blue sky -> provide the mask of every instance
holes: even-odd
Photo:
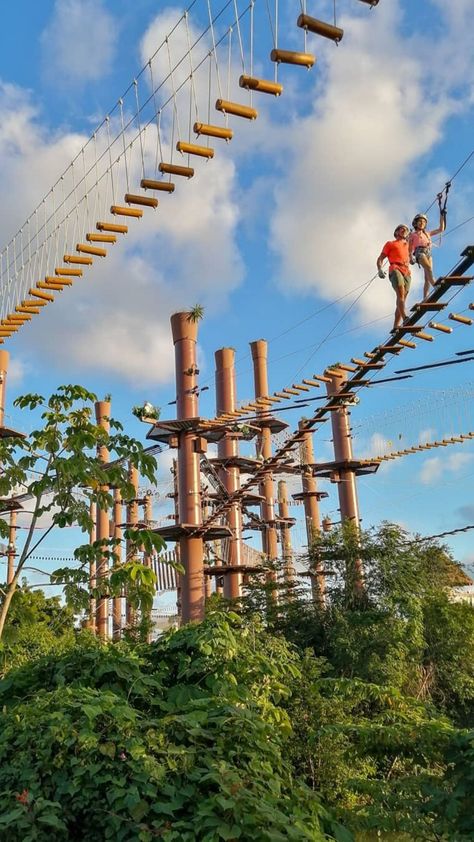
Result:
[[[134,435],[144,436],[143,428],[130,414],[130,407],[147,399],[163,407],[162,417],[172,417],[174,393],[169,313],[201,302],[207,309],[200,330],[201,383],[211,387],[202,395],[201,414],[213,415],[213,350],[228,344],[236,348],[239,400],[252,398],[252,372],[247,343],[261,336],[269,340],[270,384],[272,391],[317,372],[336,360],[348,362],[387,337],[394,304],[389,282],[375,279],[357,301],[361,288],[374,274],[376,257],[397,224],[424,210],[473,149],[474,61],[470,36],[472,0],[425,0],[382,0],[373,11],[358,0],[338,0],[338,22],[345,34],[339,47],[309,34],[306,47],[318,56],[313,70],[282,65],[279,76],[285,90],[279,99],[257,95],[259,116],[255,123],[233,120],[234,139],[227,145],[216,143],[216,157],[141,222],[88,277],[63,294],[7,346],[12,358],[7,410],[12,425],[28,429],[28,419],[20,418],[10,403],[19,392],[40,390],[45,394],[62,382],[80,382],[101,395],[112,392],[114,413]],[[3,245],[9,241],[124,91],[181,14],[181,7],[142,0],[41,0],[20,0],[2,9],[3,34],[0,58],[0,216]],[[365,527],[389,518],[425,535],[473,523],[474,445],[465,445],[432,451],[382,466],[376,476],[359,481],[361,511]],[[432,431],[434,438],[472,429],[473,364],[465,363],[364,392],[352,418],[357,452],[368,455],[377,442],[415,443]],[[473,158],[455,179],[450,193],[448,231],[435,255],[436,273],[447,272],[473,237]],[[390,363],[389,370],[444,359],[473,346],[472,329],[460,326]],[[262,0],[255,5],[255,68],[270,79],[274,69],[268,60],[271,37]],[[303,50],[303,34],[294,26],[300,5],[286,0],[280,4],[279,47]],[[459,560],[474,561],[470,533],[448,541]],[[316,457],[326,459],[330,452],[330,427],[324,426],[315,438]],[[332,21],[332,2],[315,1],[306,8],[313,16]],[[205,22],[207,4],[197,0],[189,20],[193,33]],[[72,533],[48,537],[49,552],[67,545]],[[169,455],[163,456],[159,490],[164,493],[169,482]],[[324,484],[331,495],[324,508],[337,520],[336,487]],[[474,296],[468,289],[456,299],[455,311],[464,310]],[[416,269],[410,304],[420,297],[421,279]],[[298,413],[287,412],[284,419],[296,426]],[[238,55],[232,54],[232,71],[238,74]],[[166,508],[158,502],[155,517],[166,514]],[[437,227],[436,211],[431,208],[431,227]]]

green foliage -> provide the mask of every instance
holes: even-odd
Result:
[[[90,512],[92,502],[102,509],[112,507],[113,499],[110,489],[118,489],[124,502],[132,498],[136,492],[128,477],[128,463],[134,465],[143,477],[154,483],[157,460],[145,451],[141,443],[125,434],[120,423],[109,417],[110,432],[97,425],[94,413],[96,396],[81,386],[61,386],[47,399],[38,394],[29,394],[17,398],[14,405],[25,411],[39,412],[42,422],[26,439],[8,438],[0,440],[0,461],[2,468],[0,479],[0,496],[9,497],[20,484],[31,497],[33,512],[23,548],[19,554],[14,582],[4,592],[0,601],[0,638],[12,597],[24,565],[29,555],[38,518],[48,513],[52,529],[77,525],[85,533],[89,533],[93,527]],[[76,611],[87,607],[89,602],[87,591],[88,567],[93,560],[100,569],[105,560],[118,572],[119,562],[114,552],[117,542],[112,538],[79,547],[74,554],[79,565],[54,572],[53,580],[64,584],[66,598]],[[114,583],[120,577],[120,586],[129,577],[135,606],[145,613],[149,610],[154,588],[153,574],[132,564],[124,564],[119,576],[115,576]],[[162,550],[165,542],[149,530],[129,530],[126,536],[132,557],[139,551],[141,546]],[[106,448],[112,460],[106,465],[98,455]],[[109,583],[104,580],[98,583],[98,591],[109,593]],[[5,536],[9,524],[0,517],[0,532]]]
[[[191,309],[188,314],[188,320],[191,322],[197,322],[202,319],[204,315],[205,309],[202,305],[196,304]]]
[[[285,705],[291,695],[291,681],[300,679],[300,658],[283,641],[266,634],[259,623],[241,623],[235,615],[212,614],[204,623],[165,635],[158,644],[131,651],[125,646],[107,647],[93,642],[79,645],[59,659],[49,658],[11,672],[0,686],[0,810],[5,837],[12,841],[62,839],[162,840],[181,842],[231,840],[335,840],[350,842],[352,836],[330,818],[313,792],[295,778],[286,755],[293,735]]]

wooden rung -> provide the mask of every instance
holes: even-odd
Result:
[[[473,324],[473,320],[471,318],[463,316],[459,314],[454,313],[450,313],[448,317],[450,319],[459,323],[467,325],[471,325]]]
[[[356,367],[355,367],[351,365],[340,363],[338,367],[344,371],[353,372],[356,370]]]
[[[314,18],[306,14],[301,13],[297,20],[297,26],[311,32],[322,36],[339,43],[343,37],[344,31],[336,26]]]
[[[34,314],[38,314],[40,313],[40,309],[36,307],[24,307],[20,305],[15,306],[15,310],[17,313]]]
[[[184,154],[194,155],[208,159],[212,159],[214,156],[214,149],[204,146],[178,141],[176,145],[176,150]]]
[[[160,163],[159,168],[160,172],[168,174],[176,175],[188,178],[194,177],[194,170],[192,167],[188,167],[177,165],[165,163]]]
[[[200,136],[200,135],[219,138],[227,141],[232,139],[233,135],[233,131],[229,128],[195,122],[193,128],[194,133]]]
[[[93,258],[89,257],[84,257],[65,254],[63,258],[64,262],[67,263],[82,265],[86,265],[89,266],[93,264]]]
[[[258,116],[258,112],[255,108],[221,99],[217,99],[215,106],[217,110],[223,113],[242,117],[246,119],[255,120]]]
[[[290,396],[282,392],[274,392],[274,395],[277,397],[285,399],[290,400]]]
[[[313,374],[313,378],[314,380],[318,380],[324,383],[332,382],[330,378],[323,375],[319,375]]]
[[[375,353],[371,352],[364,352],[364,356],[369,359],[371,359],[375,357]]]
[[[320,383],[313,379],[303,379],[302,383],[312,387],[320,387]]]
[[[467,284],[474,279],[474,276],[456,275],[450,276],[444,276],[437,280],[436,285],[440,285],[448,283],[450,285],[463,285]]]
[[[328,368],[325,370],[328,375],[332,376],[336,376],[341,378],[345,376],[344,375],[339,369],[334,369]]]
[[[78,252],[82,252],[88,254],[92,254],[97,256],[104,257],[107,255],[107,251],[104,249],[84,244],[79,243],[75,245]]]
[[[54,284],[50,284],[39,282],[38,281],[37,286],[40,289],[62,291],[63,287],[63,283]]]
[[[103,233],[99,234],[89,233],[86,236],[86,240],[93,243],[96,242],[108,243],[112,244],[117,242],[117,237],[113,234],[107,234]]]
[[[96,225],[97,230],[101,231],[124,234],[128,233],[128,225],[123,225],[112,223],[98,222]]]
[[[305,53],[276,49],[272,49],[270,56],[271,61],[278,63],[284,63],[303,66],[310,68],[315,64],[316,59],[314,55]]]
[[[39,291],[38,290],[34,288],[30,288],[28,293],[37,298],[42,299],[46,301],[53,302],[54,300],[54,296],[50,294]]]
[[[453,443],[462,443],[463,439],[460,437],[451,437],[449,440]]]
[[[402,349],[398,344],[396,345],[381,345],[379,349],[385,353],[390,353],[399,354]]]
[[[367,369],[374,369],[374,370],[383,368],[384,364],[380,362],[379,363],[367,362],[363,364],[363,367]]]
[[[271,94],[279,97],[283,91],[283,85],[272,81],[259,79],[251,76],[241,75],[239,79],[239,86],[244,89]]]
[[[411,311],[431,311],[435,312],[443,310],[446,305],[441,302],[432,302],[426,301],[428,302],[417,302],[411,309]]]
[[[136,218],[141,218],[143,215],[143,211],[138,208],[122,207],[123,206],[111,205],[110,211],[113,215],[126,216]]]
[[[49,301],[41,300],[36,300],[38,301],[26,299],[21,301],[21,306],[27,308],[34,308],[47,306],[48,302]]]
[[[31,315],[21,315],[12,313],[7,316],[6,320],[1,321],[2,325],[8,325],[13,323],[16,324],[21,324],[26,321],[31,321]]]
[[[404,346],[402,347],[406,347],[414,349],[417,348],[416,343],[406,340],[402,339],[398,339],[398,344]]]
[[[429,323],[429,327],[436,330],[446,333],[450,334],[454,330],[451,327],[430,321]]]
[[[272,403],[278,403],[279,401],[280,400],[272,396],[268,395],[267,397],[266,395],[266,400],[271,402]]]
[[[430,335],[425,333],[421,331],[416,334],[416,337],[425,341],[427,341],[432,342],[434,338]]]
[[[143,178],[140,183],[140,185],[143,189],[147,189],[160,191],[172,193],[175,189],[175,184],[171,182],[160,181],[149,179]]]
[[[293,383],[295,384],[292,384],[292,388],[297,390],[298,391],[306,391],[306,392],[310,391],[309,387],[305,386],[306,385],[297,384]]]
[[[78,269],[68,268],[56,267],[55,272],[57,276],[61,276],[66,275],[64,276],[81,277],[83,274],[83,269]]]
[[[283,391],[284,392],[291,395],[295,395],[298,396],[299,394],[299,390],[293,388],[287,387],[289,388],[284,388]]]
[[[125,204],[134,204],[141,205],[147,207],[158,208],[158,199],[149,196],[145,196],[138,194],[134,194],[126,193],[124,197]]]
[[[351,358],[351,360],[355,365],[360,366],[364,366],[365,364],[365,360],[363,360],[356,358]]]
[[[46,276],[44,281],[48,284],[71,286],[74,280],[70,278],[51,276]]]

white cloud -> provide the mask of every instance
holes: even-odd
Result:
[[[474,459],[474,454],[470,453],[465,453],[457,452],[445,457],[435,457],[427,459],[423,465],[420,472],[420,482],[425,485],[431,485],[448,474],[457,474]]]
[[[106,9],[102,0],[56,0],[52,17],[41,36],[41,42],[45,75],[58,85],[66,85],[70,83],[82,84],[102,78],[110,71],[117,41],[118,28],[114,18]]]
[[[288,127],[286,144],[287,166],[275,187],[276,207],[271,224],[272,242],[281,264],[281,285],[306,292],[312,290],[327,300],[342,294],[374,274],[376,257],[398,222],[410,219],[420,194],[432,196],[439,188],[440,172],[419,182],[418,167],[440,138],[446,118],[461,110],[459,92],[471,51],[467,34],[469,29],[465,4],[454,2],[440,9],[440,16],[450,18],[454,4],[459,14],[438,41],[429,38],[431,57],[429,63],[417,39],[402,36],[399,29],[402,5],[393,0],[377,7],[377,14],[359,18],[345,16],[341,23],[345,30],[344,42],[340,49],[329,54],[323,94],[314,86],[314,107],[308,116],[295,118]],[[373,318],[385,313],[394,299],[389,283],[376,279],[369,294],[365,295],[357,306]],[[456,42],[456,72],[447,67],[447,50],[452,51]],[[440,50],[446,53],[446,61],[439,60]],[[452,38],[454,25],[458,37]],[[421,282],[417,274],[415,287]]]

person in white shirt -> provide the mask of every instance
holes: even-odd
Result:
[[[446,226],[445,214],[441,212],[439,226],[436,230],[426,231],[428,220],[425,214],[420,213],[415,216],[412,222],[413,231],[410,233],[408,242],[409,246],[409,257],[411,265],[416,263],[423,269],[424,275],[424,283],[423,298],[427,297],[431,286],[434,286],[433,266],[432,255],[432,237],[443,232]]]

